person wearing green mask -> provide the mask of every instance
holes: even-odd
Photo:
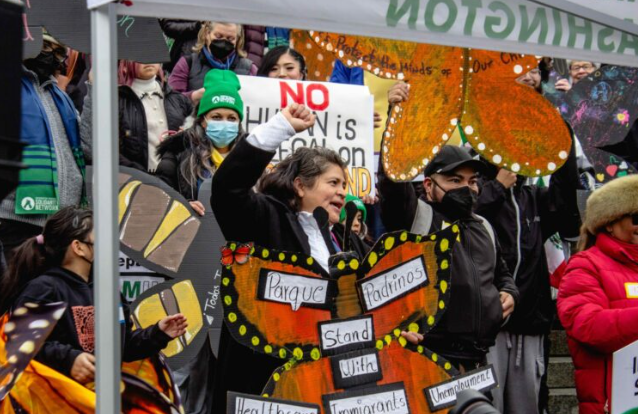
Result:
[[[213,69],[207,73],[204,84],[205,91],[196,111],[197,116],[192,126],[172,136],[161,143],[157,150],[160,160],[156,171],[156,175],[187,198],[195,211],[203,216],[205,207],[197,200],[199,188],[204,180],[211,178],[238,140],[245,138],[246,134],[241,124],[244,113],[244,105],[239,92],[241,85],[236,74],[228,70]]]

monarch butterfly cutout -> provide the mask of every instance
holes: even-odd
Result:
[[[564,101],[559,108],[571,125],[596,173],[597,182],[603,182],[637,172],[635,166],[638,161],[638,149],[630,140],[634,137],[628,134],[638,115],[638,69],[613,66],[604,66],[580,81],[563,97]]]
[[[322,398],[357,385],[368,385],[371,389],[384,386],[401,387],[413,412],[430,413],[422,388],[448,379],[457,372],[448,361],[420,346],[411,346],[400,334],[404,329],[425,334],[441,319],[450,297],[450,265],[452,248],[460,236],[459,226],[453,225],[444,230],[425,236],[400,231],[383,235],[363,260],[352,259],[338,261],[335,266],[341,276],[335,280],[312,258],[302,254],[272,250],[253,246],[245,264],[235,263],[223,269],[221,292],[224,304],[226,325],[236,340],[256,351],[280,358],[285,364],[274,372],[264,391],[265,396],[322,405]],[[334,365],[343,360],[345,365],[358,358],[373,359],[381,374],[364,375],[354,381],[340,374],[334,376]],[[333,335],[341,327],[361,326],[357,340],[342,341]],[[239,248],[237,243],[228,243],[230,250]]]
[[[220,262],[222,266],[229,266],[235,263],[240,264],[245,264],[248,260],[250,252],[252,248],[252,244],[239,244],[241,245],[221,246],[221,258]]]
[[[391,108],[381,147],[382,162],[389,177],[396,181],[408,181],[418,175],[452,136],[457,126],[461,127],[469,144],[486,159],[496,165],[526,176],[548,175],[557,170],[567,159],[571,146],[569,131],[552,105],[532,89],[516,82],[518,76],[538,66],[533,56],[414,43],[384,39],[341,35],[330,33],[309,31],[309,36],[322,50],[333,54],[349,67],[359,67],[381,78],[405,81],[411,86],[408,100]],[[322,53],[322,61],[328,60]]]
[[[90,414],[95,412],[95,392],[43,364],[33,360],[67,307],[64,303],[39,304],[27,303],[13,311],[10,317],[7,312],[0,320],[0,413],[14,413],[14,406],[28,413],[55,413],[70,412]],[[123,413],[178,413],[182,412],[178,391],[168,368],[161,357],[158,356],[130,363],[124,363],[122,369]]]

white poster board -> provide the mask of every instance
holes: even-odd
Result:
[[[348,192],[361,197],[374,194],[374,174],[375,168],[373,118],[374,97],[365,86],[320,82],[296,81],[244,76],[239,76],[242,87],[240,93],[245,104],[243,125],[246,131],[250,132],[258,125],[268,121],[282,109],[295,102],[305,105],[317,115],[315,126],[295,136],[283,143],[276,152],[273,163],[281,161],[300,147],[326,147],[334,150],[341,156],[348,166],[347,170]]]
[[[638,408],[638,341],[637,341],[613,353],[612,391],[611,408],[611,414],[622,414],[626,413],[632,409]]]

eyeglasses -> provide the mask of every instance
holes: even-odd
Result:
[[[49,53],[53,54],[58,61],[63,62],[67,57],[67,52],[66,48],[61,47],[57,47],[50,44],[45,44],[42,49],[41,52],[45,53]]]
[[[586,71],[588,71],[594,68],[594,66],[590,64],[586,64],[582,65],[576,65],[571,67],[570,70],[572,72],[578,72],[582,69]]]
[[[94,246],[94,242],[86,241],[80,241],[80,243],[83,243],[92,247]]]

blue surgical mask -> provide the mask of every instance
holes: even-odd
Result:
[[[234,122],[209,120],[207,123],[206,134],[213,143],[214,146],[218,148],[223,148],[229,146],[237,137],[239,129],[239,124]]]

